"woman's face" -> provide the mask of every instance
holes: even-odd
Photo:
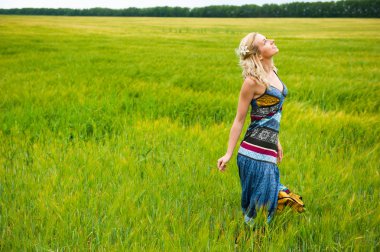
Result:
[[[257,34],[255,38],[254,45],[255,43],[258,47],[262,57],[265,58],[271,58],[271,57],[279,52],[279,50],[274,43],[274,41],[273,39],[269,39],[264,36],[261,34]]]

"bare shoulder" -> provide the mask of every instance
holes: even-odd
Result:
[[[255,92],[255,88],[256,84],[255,80],[251,77],[249,77],[247,76],[242,84],[241,90],[241,94],[245,97],[249,99],[252,99]]]
[[[263,85],[259,84],[258,80],[251,76],[247,76],[244,81],[243,85],[243,89],[245,89],[250,95],[251,99],[254,99],[260,96],[265,92],[265,88]]]
[[[254,77],[250,76],[246,76],[246,77],[244,81],[251,85],[255,85],[257,82],[257,81]]]
[[[243,83],[243,87],[245,85],[247,89],[249,89],[254,90],[258,83],[256,79],[255,78],[251,76],[247,76],[244,81]]]

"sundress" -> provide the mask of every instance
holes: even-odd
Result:
[[[239,146],[237,158],[237,162],[242,190],[241,201],[241,207],[244,217],[244,221],[248,224],[253,224],[256,216],[258,208],[265,206],[268,212],[267,224],[273,219],[277,208],[278,194],[280,190],[289,191],[287,187],[281,184],[280,179],[280,173],[277,165],[278,147],[277,148],[283,102],[289,91],[286,86],[279,77],[282,84],[283,89],[281,90],[271,85],[261,96],[251,101],[251,122],[244,137]]]

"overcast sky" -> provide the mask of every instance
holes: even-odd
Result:
[[[0,0],[0,8],[4,9],[15,8],[73,8],[80,9],[98,7],[102,7],[116,9],[132,7],[136,7],[141,8],[145,7],[166,6],[193,7],[198,7],[214,5],[236,5],[251,4],[262,5],[266,3],[273,3],[277,4],[295,2],[315,2],[319,1],[324,2],[331,2],[335,0],[261,0],[251,1],[237,0],[233,1],[221,0],[193,0],[189,1],[171,0],[137,0],[133,1],[123,0],[107,0],[109,1],[101,0]]]

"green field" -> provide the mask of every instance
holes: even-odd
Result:
[[[293,18],[232,19],[71,17],[35,16],[0,16],[0,251],[100,250],[197,251],[259,251],[380,251],[380,246],[380,98],[380,46],[379,19]],[[279,75],[289,90],[283,109],[280,134],[285,157],[279,165],[281,182],[303,197],[307,211],[301,215],[290,210],[277,216],[261,234],[248,229],[243,221],[240,205],[241,190],[236,161],[236,151],[224,173],[217,171],[217,161],[226,151],[230,128],[234,119],[242,80],[237,58],[233,52],[242,37],[252,31],[257,31],[275,40],[280,52],[274,59]],[[249,124],[248,115],[243,132]]]

